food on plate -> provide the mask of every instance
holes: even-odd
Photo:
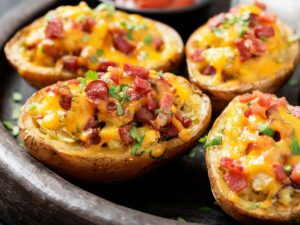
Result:
[[[211,108],[210,99],[195,86],[189,83],[185,78],[168,73],[150,71],[142,67],[124,64],[123,69],[115,67],[109,67],[106,73],[102,72],[88,71],[85,77],[57,83],[42,89],[33,95],[26,103],[20,111],[19,124],[21,138],[30,153],[40,161],[59,172],[82,181],[86,181],[94,183],[109,183],[133,178],[143,174],[163,163],[186,152],[194,145],[210,123]]]
[[[115,3],[119,6],[123,6],[128,8],[132,8],[151,9],[158,9],[173,8],[177,8],[186,7],[192,5],[197,1],[195,0],[114,0]]]
[[[290,28],[284,24],[274,15],[265,11],[265,5],[256,1],[254,5],[242,5],[232,9],[227,13],[222,13],[212,18],[204,25],[199,28],[192,34],[187,43],[186,50],[188,69],[191,81],[195,83],[211,97],[213,107],[218,110],[222,109],[237,95],[256,90],[272,93],[276,92],[292,74],[295,69],[299,54],[299,44],[298,39]]]
[[[274,95],[256,91],[251,94],[247,94],[236,97],[226,108],[216,121],[208,135],[206,143],[206,160],[212,191],[219,205],[230,215],[236,219],[248,224],[254,224],[258,222],[265,224],[284,223],[299,217],[300,211],[300,106],[290,106],[284,97],[279,99]]]
[[[56,82],[62,80],[72,79],[82,75],[89,70],[105,71],[110,66],[121,66],[125,63],[135,64],[150,69],[170,71],[178,67],[183,56],[183,43],[178,33],[172,28],[160,22],[145,18],[139,15],[129,14],[120,11],[116,11],[111,4],[102,4],[94,9],[89,8],[85,2],[81,2],[78,6],[62,6],[49,12],[44,16],[19,31],[7,44],[5,48],[5,52],[9,61],[27,81],[36,87],[42,87]]]

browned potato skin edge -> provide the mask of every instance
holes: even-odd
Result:
[[[133,160],[129,160],[128,156],[132,155],[128,152],[118,157],[104,156],[97,158],[87,158],[83,156],[76,156],[59,151],[52,146],[46,143],[41,136],[36,136],[31,132],[30,128],[26,127],[25,122],[27,118],[27,113],[24,107],[20,110],[19,125],[21,139],[23,140],[26,147],[30,154],[43,163],[59,173],[67,176],[81,182],[99,184],[114,183],[135,178],[140,176],[158,167],[174,158],[178,157],[182,155],[197,143],[199,138],[209,126],[211,115],[211,104],[209,98],[200,91],[196,86],[192,85],[194,92],[200,95],[203,106],[201,106],[201,113],[206,112],[200,119],[198,126],[202,126],[201,127],[195,136],[188,142],[184,142],[178,138],[168,141],[167,148],[164,156],[159,159],[151,159],[146,152],[141,157],[133,157]],[[38,95],[42,91],[39,91],[27,101],[26,104],[34,100],[34,97]],[[64,147],[63,142],[60,146]]]
[[[19,45],[19,43],[27,32],[28,32],[37,24],[41,23],[44,18],[39,18],[31,24],[25,27],[16,33],[14,37],[5,45],[4,51],[7,58],[10,63],[29,84],[36,88],[41,88],[52,84],[58,81],[62,81],[72,79],[78,77],[69,72],[65,71],[59,72],[52,68],[48,68],[40,66],[36,66],[24,60],[19,54],[15,54],[14,48]],[[162,70],[166,72],[175,70],[179,67],[183,59],[184,53],[184,45],[182,40],[180,36],[174,29],[167,25],[160,22],[156,21],[146,18],[143,19],[149,20],[155,23],[158,29],[163,33],[165,38],[164,41],[170,40],[174,40],[176,44],[174,47],[179,50],[170,60],[157,65],[153,68],[147,68],[149,69],[158,70],[156,71]]]
[[[276,75],[268,79],[256,81],[255,83],[244,83],[237,87],[238,88],[233,88],[225,90],[221,90],[216,86],[209,86],[205,84],[198,82],[196,78],[197,75],[193,73],[193,72],[189,65],[189,61],[190,61],[188,57],[186,58],[188,67],[189,77],[190,81],[194,83],[199,86],[204,93],[208,94],[212,102],[213,112],[221,113],[222,111],[229,103],[235,96],[243,94],[248,92],[252,92],[254,90],[259,90],[266,93],[276,93],[283,85],[292,75],[296,68],[299,58],[300,54],[299,45],[299,41],[294,43],[292,50],[289,54],[296,56],[293,61],[293,65],[290,70],[279,71]],[[192,39],[194,35],[198,32],[198,30],[202,28],[202,26],[195,30],[190,37],[187,42],[186,49],[186,54],[192,43]],[[284,26],[289,29],[286,25],[279,21],[279,26]]]
[[[300,217],[300,209],[298,206],[297,213],[283,213],[278,211],[272,215],[274,216],[258,214],[250,210],[246,211],[246,210],[236,205],[231,201],[227,199],[223,191],[218,188],[218,181],[222,177],[215,177],[213,173],[213,167],[219,167],[219,165],[215,165],[211,163],[210,156],[210,151],[214,150],[219,151],[222,150],[217,147],[212,147],[206,150],[205,158],[208,171],[208,175],[211,187],[212,192],[219,206],[221,206],[224,211],[232,217],[237,220],[245,224],[253,225],[254,224],[284,224],[297,218]],[[228,109],[234,102],[233,102],[237,97],[225,108],[225,109],[222,113],[217,119],[214,123],[208,135],[212,134],[215,130],[220,122],[225,119],[226,113]]]

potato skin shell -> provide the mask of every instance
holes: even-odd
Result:
[[[64,152],[60,149],[66,149],[68,146],[63,143],[55,144],[55,145],[41,135],[41,132],[28,125],[31,119],[28,114],[24,106],[20,111],[19,123],[20,135],[29,153],[44,164],[60,174],[64,175],[78,181],[86,183],[101,184],[114,183],[132,179],[145,174],[173,159],[182,155],[197,143],[199,138],[205,131],[209,125],[211,116],[211,104],[209,98],[205,95],[195,86],[193,86],[194,93],[197,93],[201,98],[201,109],[198,111],[201,116],[199,123],[197,125],[197,132],[189,142],[184,142],[178,138],[174,138],[167,142],[165,154],[160,159],[154,159],[145,154],[139,157],[133,156],[128,151],[124,154],[115,156],[101,154],[93,156],[78,155]],[[42,90],[40,90],[29,99],[25,105],[31,103],[40,94]]]
[[[58,81],[63,81],[79,77],[71,72],[65,71],[60,69],[52,68],[34,65],[25,60],[18,52],[18,47],[24,40],[24,39],[29,32],[40,24],[44,19],[43,17],[36,20],[31,24],[25,27],[16,33],[12,39],[6,44],[4,50],[6,57],[11,65],[15,68],[22,77],[32,86],[39,89],[57,82]],[[178,51],[167,61],[163,61],[159,63],[148,69],[168,71],[172,71],[177,69],[181,64],[183,60],[184,52],[184,45],[182,40],[180,36],[174,29],[167,25],[163,23],[146,18],[143,19],[154,22],[157,28],[160,32],[164,34],[164,41],[169,41],[171,40],[175,43],[174,46]]]
[[[257,224],[286,224],[291,221],[300,217],[300,205],[294,209],[293,209],[291,213],[287,212],[276,211],[270,215],[267,214],[257,213],[254,211],[244,209],[235,204],[226,197],[225,191],[221,189],[218,180],[223,179],[214,172],[220,167],[213,163],[213,155],[210,153],[213,151],[223,151],[220,147],[216,146],[210,148],[206,150],[205,157],[207,167],[208,171],[208,175],[211,187],[212,192],[218,204],[225,212],[238,221],[244,224],[250,225]],[[225,109],[222,113],[217,119],[214,123],[208,135],[210,135],[215,132],[219,132],[217,130],[218,125],[221,121],[226,120],[226,113],[227,111],[237,98],[237,96]]]
[[[187,61],[189,77],[190,81],[198,85],[201,89],[205,93],[211,98],[212,104],[214,114],[220,114],[224,108],[228,105],[230,101],[238,95],[251,92],[254,90],[258,90],[262,92],[269,93],[276,93],[290,78],[293,74],[297,66],[300,55],[300,49],[299,40],[293,44],[290,52],[288,52],[289,58],[292,58],[293,65],[290,69],[284,70],[279,71],[268,79],[260,80],[253,83],[242,83],[238,86],[230,87],[225,90],[222,89],[217,86],[210,86],[205,84],[197,79],[198,74],[194,72],[190,65],[190,60],[187,56]],[[187,42],[186,49],[186,56],[189,48],[190,50],[193,40],[193,36],[203,27],[199,27],[190,37]],[[285,25],[280,21],[278,21],[278,25],[282,27],[291,32],[290,28]]]

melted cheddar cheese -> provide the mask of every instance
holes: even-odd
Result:
[[[63,6],[49,12],[42,18],[31,25],[31,29],[26,31],[26,35],[23,41],[19,43],[19,52],[26,61],[35,66],[48,67],[55,67],[58,72],[62,70],[74,74],[83,75],[88,69],[105,71],[109,65],[117,65],[122,66],[124,62],[145,67],[149,69],[153,69],[172,59],[180,50],[173,47],[174,41],[166,38],[166,34],[162,33],[155,22],[138,15],[132,15],[119,11],[115,11],[112,5],[107,4],[103,4],[94,9],[89,8],[85,2],[81,2],[78,6]]]
[[[293,44],[288,39],[294,34],[279,22],[274,15],[268,14],[257,5],[243,5],[233,9],[227,13],[223,13],[212,18],[203,26],[198,29],[192,36],[189,41],[189,46],[187,50],[189,71],[196,75],[195,79],[205,86],[217,86],[226,90],[226,88],[239,85],[243,83],[251,83],[270,78],[279,72],[289,70],[293,67],[293,58],[288,55]]]
[[[219,177],[218,184],[230,201],[246,210],[256,210],[260,212],[264,210],[271,212],[275,210],[285,210],[289,207],[295,206],[299,204],[300,196],[299,192],[300,184],[299,168],[300,162],[300,108],[289,106],[284,98],[279,99],[272,95],[258,92],[237,97],[227,108],[208,136],[207,145],[207,151],[209,151]]]
[[[128,65],[128,70],[110,67],[106,73],[100,73],[101,77],[94,71],[89,71],[86,77],[59,83],[42,89],[34,102],[28,106],[28,110],[35,126],[50,139],[66,142],[87,151],[100,151],[114,153],[124,153],[129,151],[134,155],[138,156],[147,152],[151,157],[156,158],[162,156],[165,151],[167,140],[178,138],[185,142],[191,141],[193,125],[197,123],[199,119],[197,109],[200,103],[196,101],[195,94],[188,82],[169,73],[159,74],[154,71],[149,71],[140,67]],[[92,79],[88,74],[93,74]],[[132,76],[131,72],[137,73]]]

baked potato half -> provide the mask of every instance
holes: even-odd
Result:
[[[140,67],[124,64],[124,69],[109,67],[107,73],[88,71],[85,78],[80,77],[76,80],[64,81],[42,89],[30,97],[20,112],[19,123],[20,135],[29,153],[42,162],[58,172],[82,181],[93,183],[110,183],[133,178],[143,174],[171,159],[184,153],[193,146],[209,125],[211,114],[211,106],[209,98],[205,95],[195,86],[189,83],[185,78],[168,73],[157,72]]]
[[[112,5],[104,3],[93,9],[89,8],[85,2],[81,2],[78,6],[62,6],[54,10],[49,12],[44,16],[19,31],[5,46],[5,53],[8,60],[27,81],[32,85],[39,88],[52,84],[58,81],[72,79],[81,76],[88,70],[105,71],[110,66],[118,66],[122,67],[123,62],[141,66],[150,69],[170,71],[178,67],[183,57],[184,46],[181,38],[177,32],[172,28],[162,23],[148,19],[138,15],[131,15],[114,9]]]
[[[204,25],[199,28],[192,34],[187,43],[186,48],[187,61],[190,80],[195,83],[205,92],[211,97],[213,108],[218,111],[222,110],[237,95],[258,90],[269,93],[274,93],[289,79],[295,69],[296,64],[299,56],[299,44],[298,39],[290,28],[284,24],[272,14],[267,13],[263,4],[257,2],[253,5],[242,5],[236,8],[231,9],[229,13],[222,13],[212,18]]]
[[[217,119],[208,135],[206,143],[206,160],[210,182],[213,194],[219,205],[232,217],[246,224],[265,224],[284,223],[300,217],[300,144],[300,106],[295,107],[288,104],[285,98],[278,98],[274,95],[256,91],[251,94],[246,94],[235,98]]]

